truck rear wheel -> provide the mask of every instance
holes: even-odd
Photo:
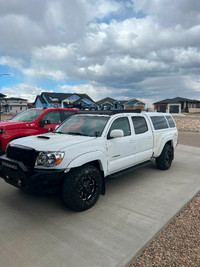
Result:
[[[83,211],[88,209],[94,205],[98,199],[101,191],[102,183],[102,178],[97,168],[92,165],[87,164],[78,168],[72,169],[67,175],[64,181],[62,188],[62,198],[65,204],[70,208],[77,211]]]
[[[169,169],[172,163],[173,157],[173,147],[171,145],[167,144],[165,144],[165,145],[162,152],[160,156],[156,158],[156,165],[158,169],[165,170]]]

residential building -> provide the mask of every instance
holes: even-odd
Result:
[[[69,107],[70,108],[89,109],[98,109],[98,105],[86,94],[66,93],[60,93],[46,92],[42,92],[41,95],[38,95],[35,100],[34,105],[37,108],[47,108],[60,107],[65,108]]]
[[[161,101],[157,102],[154,103],[154,110],[158,112],[175,113],[179,113],[184,112],[193,113],[200,112],[200,101],[198,100],[193,100],[185,98],[177,97],[175,98],[169,99],[165,99]]]
[[[9,114],[13,114],[13,115],[23,111],[27,109],[28,109],[28,104],[26,99],[11,97],[9,98],[1,98],[1,113]]]
[[[99,104],[100,109],[112,109],[110,110],[117,109],[145,109],[145,103],[142,102],[136,99],[124,100],[118,100],[108,97],[105,98],[101,100],[97,101],[98,106]]]

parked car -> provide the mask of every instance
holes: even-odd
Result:
[[[28,191],[50,191],[56,188],[61,192],[62,198],[65,204],[72,209],[79,211],[88,209],[94,205],[98,199],[100,194],[105,194],[105,179],[109,176],[150,160],[155,159],[157,168],[164,170],[169,169],[174,158],[174,150],[178,143],[178,132],[174,121],[171,115],[163,113],[137,113],[124,111],[97,111],[79,112],[62,123],[54,132],[37,136],[33,136],[12,141],[7,148],[6,155],[0,157],[1,163],[1,175],[7,183]]]
[[[18,114],[10,120],[6,121],[0,121],[0,154],[3,154],[5,150],[8,143],[12,140],[30,135],[34,135],[46,133],[54,130],[56,125],[58,125],[62,122],[67,118],[75,113],[76,113],[77,109],[61,108],[52,108],[44,109],[40,108],[34,109],[29,109]]]

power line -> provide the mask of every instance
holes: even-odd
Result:
[[[3,74],[0,74],[0,76],[8,75],[12,75],[10,73],[6,74],[7,73]]]

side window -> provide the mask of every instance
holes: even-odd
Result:
[[[168,125],[166,120],[164,116],[151,116],[151,119],[155,130],[165,129],[168,128]]]
[[[70,111],[66,110],[60,110],[61,118],[61,120],[62,122],[72,115],[76,113],[76,111],[72,111],[68,110]]]
[[[140,134],[144,133],[148,131],[148,127],[146,121],[144,117],[132,117],[133,124],[134,126],[135,134]]]
[[[57,124],[61,123],[60,113],[59,110],[54,110],[56,111],[51,111],[44,115],[45,116],[41,119],[42,123],[44,121],[49,121],[49,124]]]
[[[171,128],[175,127],[175,124],[173,118],[170,116],[166,116],[168,122],[170,127]]]
[[[131,132],[129,123],[128,118],[124,117],[120,118],[119,118],[114,121],[111,126],[107,137],[108,137],[109,140],[110,138],[110,132],[115,129],[118,129],[123,130],[124,134],[124,136],[132,135],[131,134]]]

